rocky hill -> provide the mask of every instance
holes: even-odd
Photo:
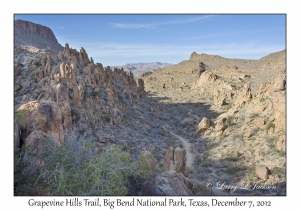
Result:
[[[59,51],[63,50],[63,48],[58,42],[54,34],[51,29],[45,26],[44,26],[27,21],[21,20],[15,20],[14,23],[14,44],[16,45],[20,45],[27,48],[35,51],[50,48],[56,55]]]
[[[183,137],[189,136],[189,142],[193,144],[193,150],[198,162],[198,179],[213,183],[221,179],[229,183],[233,182],[237,185],[242,182],[259,183],[275,186],[278,191],[283,192],[285,188],[285,180],[286,160],[285,156],[286,146],[286,62],[286,52],[284,50],[266,56],[259,60],[228,59],[218,56],[192,53],[189,60],[180,63],[143,76],[147,93],[153,97],[160,98],[162,102],[175,105],[186,109],[186,116],[182,122],[184,131],[179,133]]]

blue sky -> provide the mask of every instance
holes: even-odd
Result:
[[[212,54],[230,58],[257,59],[270,53],[285,49],[286,33],[286,15],[223,15],[203,14],[199,15],[195,14],[183,15],[69,15],[15,15],[14,19],[21,19],[47,26],[52,29],[59,43],[63,45],[68,42],[71,47],[79,51],[80,47],[84,47],[89,56],[93,58],[95,62],[101,63],[105,66],[110,66],[123,65],[127,63],[152,62],[166,62],[175,64],[188,59],[192,52]]]

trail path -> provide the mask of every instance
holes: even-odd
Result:
[[[195,117],[195,119],[199,121],[200,119],[200,117],[196,115],[192,114],[192,109],[189,109],[181,105],[179,105],[179,106],[188,111],[188,115],[190,115],[194,117]]]

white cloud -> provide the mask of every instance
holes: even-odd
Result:
[[[179,20],[162,22],[150,23],[141,24],[127,23],[109,23],[110,26],[114,28],[127,29],[135,29],[139,28],[152,29],[157,27],[161,25],[177,24],[184,23],[193,22],[203,20],[211,17],[215,15],[205,15],[207,16],[203,16],[194,18]]]

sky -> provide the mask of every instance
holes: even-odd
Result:
[[[80,50],[80,47],[84,47],[89,57],[92,57],[95,62],[101,63],[105,66],[119,66],[128,63],[153,62],[166,62],[176,64],[184,60],[188,60],[191,53],[193,52],[219,55],[227,58],[258,59],[271,53],[280,51],[286,48],[286,14],[276,14],[260,15],[254,14],[248,15],[244,14],[238,15],[205,14],[169,15],[104,15],[106,14],[98,15],[94,14],[84,15],[27,15],[15,14],[13,19],[20,19],[29,21],[43,25],[51,28],[60,44],[64,46],[67,42],[74,49]]]

